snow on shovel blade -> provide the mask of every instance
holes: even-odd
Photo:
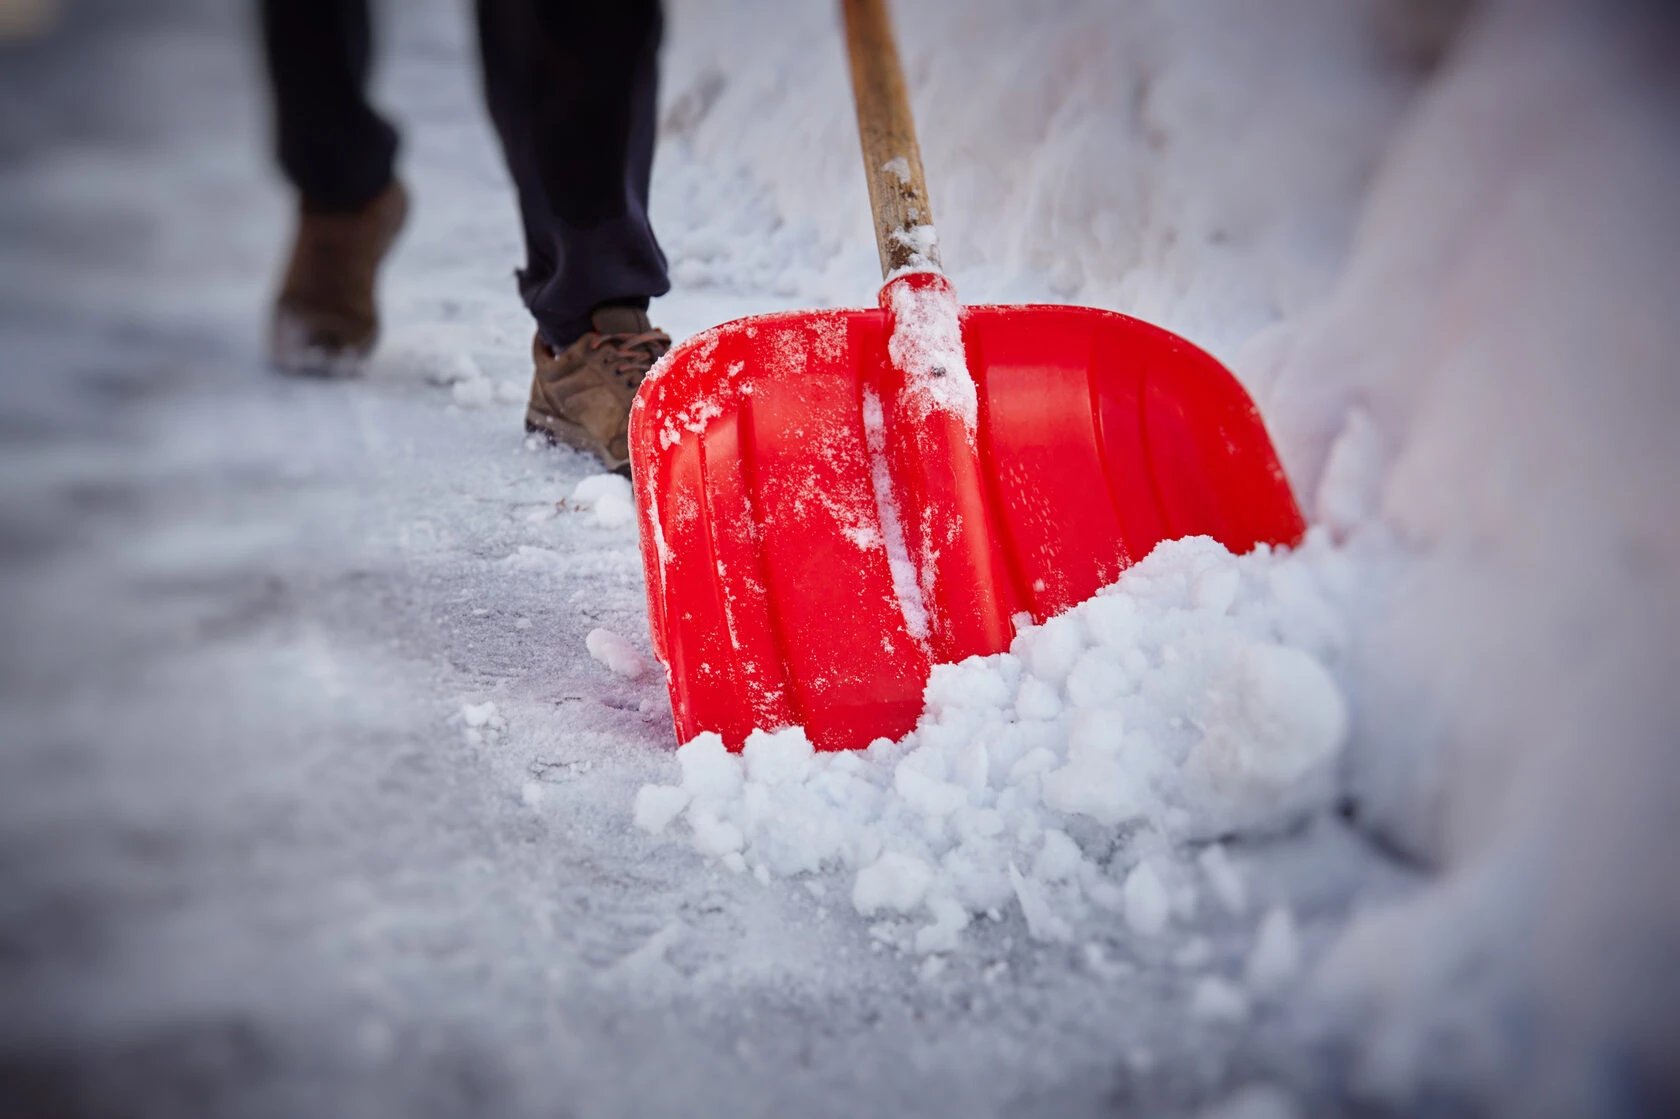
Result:
[[[774,314],[738,320],[696,336],[671,351],[642,386],[632,415],[630,437],[653,641],[666,668],[679,741],[713,730],[736,749],[752,729],[802,725],[819,749],[857,748],[913,729],[932,665],[1006,650],[1022,611],[1041,621],[1089,597],[1164,539],[1205,533],[1235,552],[1299,541],[1305,525],[1254,405],[1230,373],[1204,352],[1166,331],[1113,312],[1062,306],[974,306],[961,311],[961,349],[976,391],[972,411],[927,405],[927,383],[889,357],[896,295],[955,298],[938,274],[911,274],[884,286],[879,309]]]

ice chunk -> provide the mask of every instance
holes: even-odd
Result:
[[[1118,697],[1126,687],[1128,675],[1117,662],[1095,650],[1084,653],[1069,673],[1065,685],[1069,701],[1075,706],[1087,708],[1101,707]]]
[[[954,951],[958,946],[961,932],[970,922],[968,911],[962,904],[949,897],[937,897],[928,900],[927,907],[934,917],[934,922],[918,930],[915,939],[915,950],[921,954]]]
[[[694,797],[725,801],[733,797],[741,788],[743,781],[741,760],[729,752],[718,735],[708,732],[699,735],[676,751],[683,777],[682,786]]]
[[[927,816],[942,818],[949,815],[968,803],[968,793],[963,787],[930,777],[912,767],[907,759],[896,768],[894,776],[894,788],[908,807]]]
[[[585,644],[588,651],[595,660],[616,674],[631,679],[639,679],[648,673],[648,663],[627,639],[612,631],[602,628],[595,628],[587,634]]]
[[[741,852],[745,839],[742,830],[732,822],[718,817],[708,810],[690,811],[688,818],[693,830],[694,847],[703,854],[716,858]]]
[[[882,910],[890,910],[905,913],[912,911],[921,904],[934,876],[933,868],[919,858],[899,852],[886,852],[873,863],[858,872],[853,889],[853,905],[860,914],[868,916]]]
[[[688,805],[692,795],[686,789],[679,786],[644,785],[638,792],[635,801],[634,822],[637,827],[655,835],[660,834]]]
[[[1064,882],[1077,877],[1083,862],[1083,856],[1077,844],[1065,833],[1056,829],[1049,829],[1044,833],[1043,843],[1033,868],[1034,876],[1048,882]]]
[[[635,525],[636,514],[630,481],[618,474],[606,473],[586,477],[579,482],[565,502],[566,507],[592,513],[594,522],[603,528],[621,528]]]
[[[505,729],[506,724],[494,702],[487,701],[481,704],[467,704],[462,706],[460,713],[465,726],[472,729],[485,729],[500,730]]]
[[[1197,860],[1215,896],[1228,913],[1238,916],[1245,911],[1247,904],[1247,894],[1245,884],[1239,871],[1231,862],[1223,846],[1216,843],[1207,847],[1198,855]]]
[[[1240,584],[1240,575],[1236,567],[1222,565],[1203,572],[1197,577],[1192,586],[1191,601],[1197,609],[1216,615],[1222,615],[1228,612],[1235,601]]]
[[[1091,753],[1082,756],[1046,775],[1042,783],[1042,795],[1046,806],[1063,813],[1088,816],[1104,825],[1113,826],[1138,815],[1147,803],[1147,793],[1126,770],[1111,757]]]
[[[1279,905],[1270,909],[1261,922],[1254,944],[1246,962],[1245,977],[1249,988],[1261,993],[1275,992],[1296,976],[1300,968],[1300,951],[1299,940],[1292,912],[1288,907]]]
[[[1246,1020],[1250,1012],[1249,1001],[1240,989],[1227,981],[1216,976],[1204,976],[1197,981],[1192,992],[1190,1007],[1192,1015],[1205,1021],[1237,1024]]]
[[[1268,1084],[1250,1084],[1221,1101],[1199,1112],[1197,1119],[1300,1119],[1302,1111],[1292,1096],[1281,1088]]]
[[[1148,937],[1159,936],[1165,929],[1172,913],[1172,902],[1170,894],[1151,862],[1146,860],[1136,865],[1127,876],[1124,885],[1124,914],[1128,924],[1136,934]]]
[[[1029,629],[1016,640],[1026,667],[1033,678],[1058,687],[1065,679],[1086,648],[1082,627],[1078,619],[1071,615],[1061,615],[1048,621],[1043,625]]]
[[[803,781],[812,769],[814,750],[802,727],[792,727],[773,733],[756,730],[746,740],[743,753],[748,778],[752,781],[770,786]]]
[[[1055,913],[1044,897],[1039,883],[1022,875],[1012,862],[1009,868],[1009,879],[1028,926],[1029,934],[1033,939],[1048,942],[1067,942],[1073,938],[1072,929],[1064,919]]]
[[[1017,714],[1024,719],[1051,720],[1061,713],[1062,705],[1054,685],[1033,676],[1024,681],[1017,695],[1016,704]]]

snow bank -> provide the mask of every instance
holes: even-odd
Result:
[[[1624,1090],[1680,1047],[1651,979],[1680,935],[1679,881],[1660,854],[1676,848],[1680,564],[1672,497],[1680,485],[1676,448],[1680,195],[1671,18],[1657,5],[1558,2],[1480,4],[1396,135],[1389,129],[1419,72],[1396,62],[1436,54],[1466,6],[1453,3],[1074,3],[1039,7],[1025,20],[1012,0],[894,5],[947,269],[969,300],[1057,297],[1131,312],[1181,332],[1227,359],[1260,403],[1297,491],[1342,547],[1353,589],[1323,623],[1347,637],[1334,664],[1352,699],[1345,774],[1360,828],[1441,879],[1414,902],[1358,916],[1321,980],[1358,1052],[1361,1084],[1405,1106],[1432,1091],[1512,1094],[1511,1114],[1553,1110],[1614,1110],[1583,1092]],[[743,165],[752,205],[777,211],[778,254],[793,248],[821,297],[860,303],[873,258],[851,119],[841,54],[756,52],[721,21],[673,5],[692,46],[669,70],[686,146],[709,164]],[[864,882],[870,908],[915,897],[934,926],[954,824],[974,799],[941,819],[940,841],[907,842]],[[1133,835],[1073,807],[1116,812],[1114,787],[1048,786],[1040,774],[1035,812],[1047,835],[1056,819],[1085,862],[1098,863],[1098,834]],[[1130,856],[1101,867],[1125,889],[1122,917],[1141,933],[1173,924],[1176,864]],[[1040,933],[1078,926],[1037,863],[1040,852],[1007,836],[1014,858],[984,864]],[[996,724],[1017,735],[1049,692],[1067,727],[1049,748],[1054,773],[1074,761],[1067,679],[1038,679],[1018,647],[1022,679],[1002,682]],[[894,837],[893,812],[914,816],[895,778],[922,731],[897,753],[874,751],[854,774],[882,798],[868,825]],[[1263,987],[1295,969],[1291,919],[1270,916],[1249,977]],[[829,12],[787,4],[763,16],[776,42],[819,41],[832,32]],[[1248,892],[1211,847],[1194,864],[1219,905],[1242,912]],[[1149,829],[1173,835],[1169,806],[1198,821],[1185,755]],[[752,826],[732,854],[772,869]],[[997,800],[1009,775],[991,771],[979,800]],[[933,804],[943,790],[908,777],[909,793]],[[1199,1005],[1213,1013],[1233,1006],[1212,988]],[[970,69],[982,56],[994,80],[977,88]],[[675,254],[711,259],[701,237]]]
[[[1018,0],[900,0],[892,5],[945,269],[968,302],[1071,301],[1139,314],[1227,358],[1258,329],[1313,306],[1335,280],[1363,184],[1414,78],[1397,66],[1386,73],[1372,9],[1388,5],[1331,0],[1080,2],[1022,7]],[[847,71],[833,11],[828,5],[762,5],[752,12],[752,34],[704,0],[668,4],[672,44],[663,79],[665,148],[654,180],[655,207],[679,292],[753,283],[761,311],[767,295],[787,295],[787,306],[869,303],[878,270]],[[989,80],[974,81],[981,60]]]
[[[1293,554],[1262,550],[1237,558],[1206,537],[1167,542],[1093,599],[1043,625],[1026,627],[1005,654],[934,668],[918,728],[898,744],[880,740],[863,753],[816,754],[801,728],[754,732],[738,757],[708,733],[679,748],[680,783],[644,786],[634,808],[637,825],[658,834],[680,820],[696,851],[765,880],[839,869],[851,875],[851,903],[861,916],[901,922],[890,935],[921,953],[954,951],[974,915],[1018,907],[1033,938],[1066,941],[1092,922],[1124,920],[1139,936],[1159,936],[1194,895],[1195,874],[1175,853],[1176,845],[1237,832],[1277,828],[1325,804],[1348,725],[1347,705],[1329,669],[1346,639],[1329,604],[1345,574],[1342,558],[1320,532]],[[1295,968],[1292,929],[1274,923],[1256,973],[1270,984]],[[1241,882],[1214,853],[1208,877],[1229,909],[1241,908]]]
[[[1679,1095],[1680,1021],[1672,1006],[1673,946],[1680,941],[1680,880],[1669,857],[1680,845],[1680,769],[1673,746],[1680,721],[1680,538],[1672,511],[1680,474],[1677,292],[1680,288],[1680,93],[1671,76],[1676,21],[1657,6],[1547,2],[1494,4],[1479,13],[1379,171],[1344,279],[1327,305],[1244,358],[1292,476],[1341,534],[1387,557],[1363,569],[1369,600],[1354,622],[1347,666],[1359,693],[1347,776],[1361,826],[1442,873],[1417,899],[1357,916],[1319,979],[1355,1050],[1359,1087],[1407,1110],[1438,1091],[1493,1095],[1504,1114],[1667,1113]]]

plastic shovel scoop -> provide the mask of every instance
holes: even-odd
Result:
[[[932,665],[1006,650],[1023,613],[1040,622],[1092,595],[1164,539],[1205,533],[1235,552],[1300,540],[1303,520],[1255,407],[1229,371],[1182,338],[1121,314],[1069,306],[960,306],[941,271],[907,98],[882,0],[843,3],[860,129],[883,273],[878,309],[780,313],[738,320],[693,337],[671,351],[645,380],[631,416],[630,441],[654,646],[667,671],[679,741],[713,730],[735,749],[753,729],[802,725],[819,749],[856,748],[914,728]]]

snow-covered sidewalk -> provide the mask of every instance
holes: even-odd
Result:
[[[1317,530],[1299,554],[1235,560],[1203,542],[1165,547],[1109,594],[1026,636],[1013,657],[941,672],[917,740],[845,761],[809,758],[795,733],[760,740],[745,763],[676,743],[649,639],[628,495],[579,455],[522,438],[530,326],[513,293],[520,246],[512,196],[481,112],[463,4],[386,4],[380,96],[402,123],[416,214],[386,273],[386,340],[366,378],[345,384],[279,379],[260,362],[261,317],[290,216],[269,169],[255,54],[242,13],[214,0],[85,6],[56,40],[8,48],[0,123],[0,1076],[46,1114],[1312,1114],[1448,1103],[1584,1111],[1658,1101],[1675,1015],[1640,991],[1680,913],[1661,853],[1672,849],[1680,574],[1672,518],[1676,261],[1680,255],[1672,92],[1635,66],[1644,25],[1551,3],[1476,12],[1435,72],[1423,23],[1389,3],[895,3],[948,267],[966,299],[1083,301],[1153,318],[1226,358],[1258,397]],[[829,4],[671,2],[653,215],[676,282],[653,316],[677,337],[749,311],[872,302],[875,262],[835,19]]]

